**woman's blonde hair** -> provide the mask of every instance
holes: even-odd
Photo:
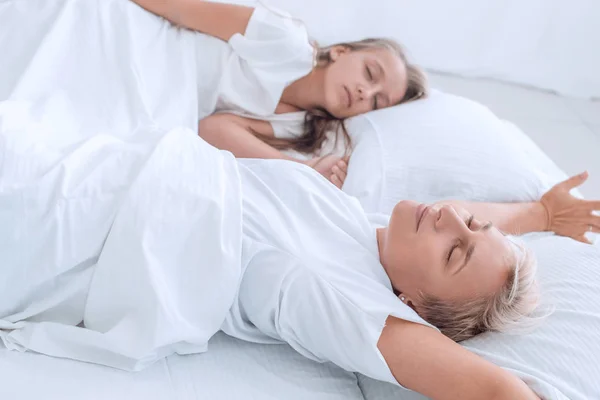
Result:
[[[445,335],[456,342],[465,340],[487,331],[504,332],[529,326],[540,318],[531,317],[538,307],[540,299],[536,277],[537,263],[531,251],[519,244],[513,239],[509,239],[515,251],[509,262],[511,267],[508,278],[499,292],[490,296],[464,302],[449,303],[423,294],[418,309],[420,316],[439,329]]]
[[[320,47],[315,44],[316,52],[316,68],[324,68],[332,62],[331,53],[333,48],[341,46],[353,51],[359,51],[379,49],[387,50],[402,60],[406,67],[408,83],[406,93],[398,104],[405,103],[425,98],[428,93],[427,77],[422,69],[410,63],[402,46],[394,40],[382,38],[368,38],[360,41],[341,43],[325,47]],[[322,146],[330,132],[335,132],[337,142],[340,138],[340,133],[345,144],[347,153],[351,147],[351,140],[343,120],[337,119],[324,109],[307,110],[304,126],[304,133],[300,138],[286,139],[276,139],[268,143],[281,150],[293,149],[299,152],[308,154],[317,152]]]

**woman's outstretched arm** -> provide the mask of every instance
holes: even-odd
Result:
[[[437,204],[457,205],[467,210],[480,221],[490,221],[500,230],[509,234],[517,235],[534,232],[552,231],[559,235],[569,237],[585,243],[590,243],[585,234],[589,232],[600,233],[600,216],[594,215],[594,211],[600,211],[600,201],[588,201],[571,196],[570,191],[581,185],[587,180],[588,176],[587,172],[572,177],[556,185],[545,194],[540,201],[527,203],[485,203],[457,201],[444,201]]]
[[[426,326],[389,317],[378,343],[378,347],[396,380],[402,385],[435,400],[477,400],[481,399],[496,400],[540,400],[537,395],[515,376],[470,352],[433,329]]]
[[[239,5],[218,3],[204,0],[132,0],[137,4],[147,10],[170,21],[172,23],[189,29],[194,30],[228,41],[236,33],[244,34],[251,16],[255,8]]]
[[[450,200],[436,203],[442,205],[458,206],[463,208],[473,215],[478,221],[490,222],[501,231],[507,234],[514,235],[519,235],[534,232],[542,232],[548,229],[547,221],[548,219],[545,209],[540,202],[516,203],[489,203],[479,202],[457,201]]]

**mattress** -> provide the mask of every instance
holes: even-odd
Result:
[[[257,345],[241,341],[220,333],[211,340],[208,353],[188,356],[172,356],[140,372],[131,373],[107,367],[29,353],[21,353],[0,349],[0,398],[28,399],[93,400],[128,400],[133,399],[160,400],[164,399],[191,400],[207,399],[216,400],[254,399],[267,400],[295,399],[336,400],[364,400],[356,376],[331,364],[319,364],[305,358],[286,345]]]

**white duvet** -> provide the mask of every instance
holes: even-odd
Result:
[[[125,139],[102,135],[64,146],[56,146],[32,130],[36,126],[14,117],[28,114],[19,104],[0,103],[0,261],[3,270],[0,285],[0,338],[8,349],[28,349],[49,355],[97,363],[128,370],[138,370],[159,359],[174,353],[186,354],[206,351],[208,341],[220,328],[234,299],[240,277],[241,235],[241,192],[236,162],[230,154],[218,151],[197,138],[193,131],[182,129],[169,131],[143,130]]]
[[[198,110],[196,37],[192,32],[180,30],[142,10],[129,0],[0,0],[0,100],[14,100],[9,120],[3,118],[3,126],[10,122],[14,129],[25,129],[56,149],[97,136],[115,135],[125,141],[137,132],[167,132],[178,125],[196,131]],[[172,399],[314,399],[364,399],[355,376],[333,365],[312,362],[285,345],[262,346],[238,341],[219,333],[209,342],[209,352],[187,356],[170,356],[137,373],[26,352],[8,351],[0,340],[0,397],[26,399],[121,399],[142,398],[155,400]],[[30,339],[40,341],[44,331],[38,330]],[[115,180],[121,177],[121,168],[110,172]],[[120,362],[132,366],[136,360],[123,358]],[[128,290],[132,294],[138,284],[137,278]],[[23,121],[29,121],[30,125],[23,127]],[[83,313],[80,308],[71,314]],[[108,353],[113,359],[117,353]]]

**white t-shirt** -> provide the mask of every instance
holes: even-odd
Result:
[[[304,24],[285,13],[257,4],[248,24],[244,35],[236,34],[231,37],[228,43],[207,35],[199,34],[197,41],[199,112],[200,119],[215,112],[227,112],[250,118],[269,121],[273,128],[275,136],[279,138],[297,137],[302,135],[305,116],[305,111],[280,114],[274,114],[284,90],[289,84],[309,74],[314,67],[315,57],[315,49],[311,44]]]
[[[340,191],[312,169],[301,164],[278,160],[240,160],[243,198],[243,247],[242,260],[243,276],[237,298],[222,329],[230,335],[248,341],[263,343],[287,343],[304,356],[320,362],[330,361],[347,370],[359,372],[375,379],[396,383],[376,345],[388,315],[427,325],[413,310],[401,302],[394,294],[389,279],[380,263],[376,235],[377,224],[386,222],[373,219],[366,215],[357,200]]]

